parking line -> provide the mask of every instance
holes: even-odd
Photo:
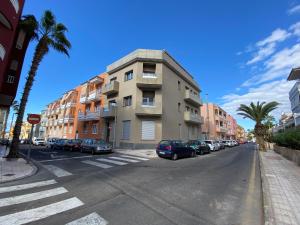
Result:
[[[106,169],[109,168],[114,167],[109,165],[96,162],[94,161],[86,160],[84,161],[80,161],[83,163],[95,166]]]
[[[127,165],[128,163],[117,161],[109,159],[95,159],[102,162],[106,162],[114,164],[121,166]]]
[[[66,224],[67,225],[107,225],[108,223],[107,221],[96,213],[95,212],[88,215],[78,219]]]
[[[56,166],[52,165],[43,165],[46,169],[53,173],[54,175],[58,177],[62,177],[71,175],[73,174]]]
[[[0,193],[5,193],[15,191],[23,190],[32,188],[45,186],[58,183],[54,180],[45,180],[47,181],[43,181],[31,183],[20,185],[11,186],[5,187],[1,187],[0,189]]]
[[[146,161],[150,159],[135,156],[123,155],[121,155],[121,157],[133,159],[141,160]]]
[[[108,158],[115,159],[123,161],[132,162],[134,163],[139,162],[139,161],[131,159],[128,159],[120,157],[110,157]]]
[[[78,199],[79,198],[74,197],[69,199],[58,202],[48,205],[19,212],[3,216],[0,217],[0,224],[3,225],[20,225],[46,218],[53,215],[69,210],[76,208],[85,204]]]
[[[61,187],[57,188],[38,192],[22,195],[16,196],[0,199],[0,207],[8,206],[33,201],[45,198],[54,196],[68,192],[65,188]]]

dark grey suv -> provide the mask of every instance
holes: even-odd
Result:
[[[112,152],[112,146],[108,143],[103,140],[89,139],[84,139],[81,144],[80,151],[83,152],[91,152],[92,154],[101,153],[108,153]]]

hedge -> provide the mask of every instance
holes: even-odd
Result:
[[[275,134],[272,139],[273,142],[280,146],[286,147],[294,149],[300,150],[300,128],[296,128],[298,129],[289,130],[285,131],[284,132]]]

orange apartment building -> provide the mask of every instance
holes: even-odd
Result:
[[[106,72],[102,74],[94,77],[75,88],[67,92],[60,98],[47,105],[46,114],[48,120],[46,124],[46,138],[52,137],[73,139],[76,138],[103,138],[103,126],[100,119],[100,110],[104,105],[104,98],[102,94],[102,88],[107,76]]]
[[[237,123],[235,119],[219,106],[212,103],[207,103],[209,104],[203,104],[200,109],[201,109],[201,115],[203,118],[202,132],[202,136],[207,139],[212,139],[216,140],[225,139],[231,139],[235,140],[236,139],[237,127]]]

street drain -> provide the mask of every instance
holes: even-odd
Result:
[[[5,174],[2,176],[7,176],[7,177],[16,175],[14,174]]]

